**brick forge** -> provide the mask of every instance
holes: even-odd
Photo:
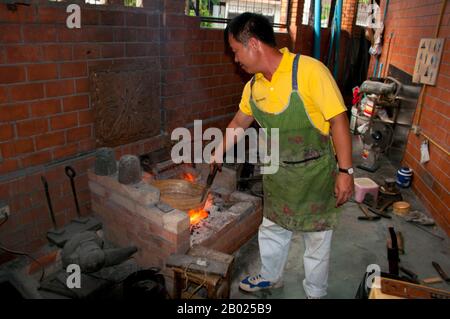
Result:
[[[193,227],[186,212],[175,209],[160,201],[160,191],[143,180],[137,184],[129,185],[119,184],[117,175],[107,176],[96,175],[92,170],[88,171],[89,187],[91,193],[92,209],[94,215],[102,221],[105,238],[120,246],[136,245],[139,251],[133,256],[141,267],[159,267],[170,280],[173,274],[165,270],[165,262],[169,255],[176,253],[185,254],[192,245],[200,245],[230,254],[234,252],[254,235],[257,231],[262,219],[262,202],[260,198],[242,192],[236,191],[236,172],[232,169],[225,168],[218,174],[211,188],[211,193],[217,204],[206,219]],[[209,170],[207,166],[197,165],[198,181],[205,180]],[[179,167],[173,170],[176,176],[184,174],[184,170]],[[165,178],[174,177],[165,171]]]

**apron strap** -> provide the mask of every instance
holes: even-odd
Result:
[[[300,56],[300,54],[296,54],[296,55],[293,62],[292,75],[292,90],[294,91],[298,91],[298,80],[297,82],[298,76],[297,77],[298,69],[298,63]]]
[[[255,82],[256,81],[255,76],[253,76],[250,83],[250,100],[252,100],[252,92],[253,86]]]

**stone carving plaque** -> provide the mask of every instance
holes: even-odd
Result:
[[[91,103],[94,111],[95,121],[95,134],[97,147],[112,147],[129,143],[159,135],[161,130],[160,72],[159,61],[155,58],[143,64],[139,63],[128,65],[118,65],[91,69],[90,75]]]

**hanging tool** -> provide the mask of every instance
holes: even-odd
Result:
[[[213,166],[213,171],[209,173],[207,180],[206,186],[203,191],[202,194],[200,202],[203,202],[204,198],[211,186],[218,170],[218,166],[216,165]]]
[[[72,191],[74,199],[78,218],[77,218],[73,220],[74,222],[85,223],[88,221],[88,218],[83,218],[81,215],[75,187],[74,179],[76,175],[76,173],[74,169],[70,166],[66,166],[65,168],[65,172],[66,174],[70,179]]]
[[[378,216],[371,216],[367,210],[365,206],[364,208],[361,204],[358,203],[358,206],[360,209],[366,215],[364,216],[358,216],[358,220],[366,220],[371,221],[378,220],[382,217]]]
[[[450,284],[450,279],[446,273],[445,273],[441,267],[437,262],[433,261],[432,264],[433,266],[436,270],[442,279],[448,284]]]
[[[41,176],[41,180],[44,186],[48,206],[53,226],[53,230],[49,231],[48,232],[48,233],[57,234],[61,234],[65,231],[62,229],[58,229],[55,217],[53,210],[52,204],[48,188],[48,184],[46,178],[43,176]]]

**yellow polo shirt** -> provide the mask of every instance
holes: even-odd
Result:
[[[347,111],[341,94],[333,77],[327,67],[321,62],[313,58],[301,54],[299,59],[297,76],[298,80],[298,90],[306,109],[312,123],[322,134],[328,135],[330,126],[329,119],[341,113]],[[255,75],[255,82],[253,86],[253,99],[261,110],[268,113],[276,113],[281,112],[288,103],[292,88],[292,68],[295,55],[286,48],[279,50],[283,55],[282,59],[277,69],[269,82],[260,72]],[[252,115],[252,113],[249,101],[250,95],[250,80],[244,87],[241,101],[239,105],[240,110],[247,115]]]

